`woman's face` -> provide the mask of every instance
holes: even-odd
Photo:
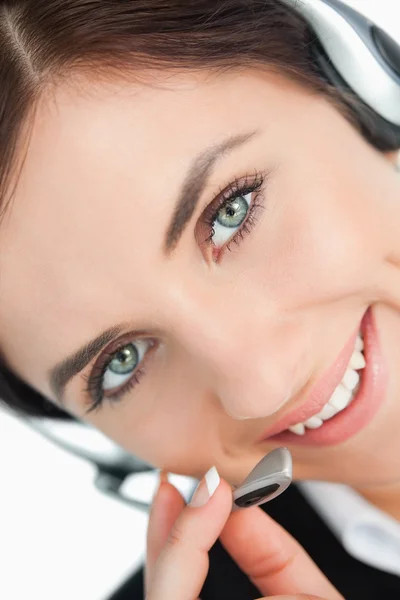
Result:
[[[29,149],[0,238],[0,325],[2,349],[9,366],[28,383],[68,411],[88,421],[129,450],[153,464],[175,472],[201,476],[212,463],[235,485],[268,451],[284,443],[292,451],[295,477],[335,480],[361,485],[399,480],[400,424],[400,182],[390,162],[365,142],[330,104],[276,75],[249,71],[215,76],[194,73],[170,76],[153,85],[64,85],[41,103],[35,116]],[[349,364],[363,317],[366,370],[357,352],[351,362],[361,375],[361,390],[347,408],[342,405],[353,397],[340,383]],[[344,409],[317,429],[297,427],[297,432],[277,439],[267,436],[319,413],[338,387],[335,410]],[[346,373],[348,387],[354,386],[358,375]]]

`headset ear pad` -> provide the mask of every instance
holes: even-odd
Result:
[[[310,36],[308,46],[310,55],[310,59],[319,76],[326,82],[332,85],[338,90],[343,101],[349,110],[354,121],[358,126],[362,135],[376,148],[381,151],[394,151],[400,149],[400,127],[393,124],[387,121],[379,115],[362,100],[349,86],[334,66],[327,55],[322,45],[316,37],[314,33],[310,31]]]
[[[400,45],[382,29],[375,25],[371,26],[371,34],[380,53],[393,71],[400,77]]]

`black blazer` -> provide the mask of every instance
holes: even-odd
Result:
[[[294,483],[278,498],[261,507],[297,539],[328,578],[342,594],[346,600],[400,600],[400,578],[364,564],[348,554],[298,489]],[[260,597],[261,593],[253,585],[225,551],[218,541],[210,551],[210,566],[209,573],[200,595],[201,600],[253,600]],[[141,571],[109,600],[143,600],[143,574]]]

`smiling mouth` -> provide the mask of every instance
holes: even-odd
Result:
[[[299,407],[283,417],[266,432],[260,441],[270,441],[303,445],[331,445],[343,442],[363,429],[373,418],[383,403],[387,384],[386,366],[382,358],[374,316],[371,307],[365,313],[359,329],[346,344],[334,363],[311,390],[306,401]]]
[[[366,366],[366,361],[363,352],[364,348],[364,344],[361,331],[358,332],[356,339],[353,352],[344,375],[341,381],[334,391],[327,403],[323,407],[321,411],[307,419],[306,421],[297,423],[289,427],[288,430],[296,435],[304,435],[307,429],[318,429],[325,423],[344,410],[349,406],[357,394],[360,387],[360,380],[362,371]]]

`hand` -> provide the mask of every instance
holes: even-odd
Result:
[[[198,598],[208,572],[208,552],[218,538],[232,557],[253,583],[266,597],[284,600],[343,600],[341,594],[336,590],[294,538],[257,506],[231,513],[232,503],[232,491],[227,482],[221,480],[211,498],[202,506],[187,506],[177,489],[168,482],[164,474],[161,478],[160,486],[154,500],[150,516],[147,540],[146,580],[147,600],[194,600]],[[204,478],[198,488],[204,502],[207,497],[207,486]],[[226,597],[221,589],[221,599]]]

